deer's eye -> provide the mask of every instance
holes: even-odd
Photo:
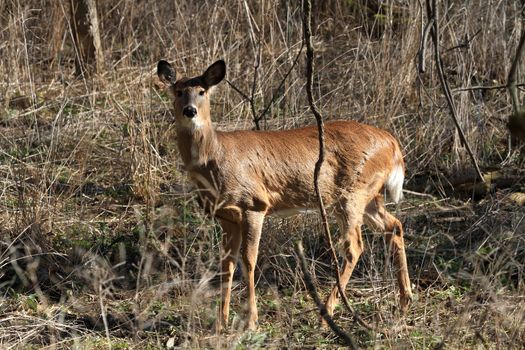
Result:
[[[205,94],[205,90],[201,90],[200,92],[199,90],[199,95],[202,96],[206,95]]]
[[[175,93],[177,97],[181,97],[182,95],[182,91],[181,90],[177,90]]]

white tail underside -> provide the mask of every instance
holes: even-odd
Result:
[[[390,197],[394,203],[398,203],[403,197],[402,188],[403,190],[404,176],[404,171],[401,165],[397,165],[390,174],[387,180],[386,184],[386,188]]]

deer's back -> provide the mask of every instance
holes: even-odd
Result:
[[[281,131],[246,131],[218,132],[217,136],[223,149],[223,159],[217,163],[214,176],[222,189],[223,202],[247,207],[254,206],[267,206],[271,212],[280,211],[296,208],[306,208],[315,207],[316,199],[313,186],[313,175],[319,152],[317,126],[308,126],[303,128]],[[382,187],[395,161],[402,161],[397,141],[387,132],[377,128],[352,121],[337,121],[325,123],[325,157],[320,178],[320,187],[327,203],[331,204],[342,195],[347,195],[357,191],[376,192]]]

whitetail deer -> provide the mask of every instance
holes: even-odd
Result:
[[[233,274],[238,254],[241,250],[244,275],[247,281],[249,302],[247,309],[246,329],[254,329],[258,320],[254,281],[254,274],[264,217],[268,215],[286,216],[317,207],[318,203],[314,190],[314,169],[318,156],[318,135],[316,127],[311,126],[285,131],[243,131],[221,132],[213,128],[210,113],[210,89],[223,80],[226,72],[226,62],[219,60],[210,66],[201,76],[177,79],[175,71],[167,61],[158,61],[157,74],[167,87],[173,102],[178,147],[186,170],[197,189],[202,206],[219,221],[223,231],[223,256],[221,261],[223,278],[220,308],[215,327],[218,332],[223,325],[227,325]],[[397,141],[392,135],[381,129],[351,121],[336,121],[325,124],[326,155],[319,179],[320,188],[325,204],[335,213],[344,241],[345,258],[340,280],[344,289],[363,250],[361,231],[363,222],[375,229],[386,232],[386,240],[393,253],[400,294],[400,308],[405,311],[412,297],[404,246],[402,225],[399,220],[386,211],[381,193],[384,187],[396,203],[401,199],[404,176],[404,161]],[[326,301],[328,312],[332,314],[338,298],[338,289],[336,285]]]

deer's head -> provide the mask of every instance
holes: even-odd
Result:
[[[157,73],[162,82],[168,87],[169,94],[173,101],[174,111],[177,125],[182,128],[193,130],[211,125],[210,112],[210,99],[211,88],[219,83],[225,77],[226,69],[226,65],[223,60],[219,60],[212,64],[202,75],[190,78],[185,77],[178,79],[175,69],[166,61],[162,60],[158,62]]]

